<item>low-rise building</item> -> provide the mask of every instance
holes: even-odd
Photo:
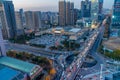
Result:
[[[25,75],[24,77],[25,74],[17,70],[15,70],[11,68],[0,64],[0,80],[25,80]]]
[[[24,74],[24,77],[26,73],[31,79],[32,80],[34,80],[37,76],[41,74],[42,70],[43,69],[39,66],[31,63],[26,62],[16,59],[8,57],[0,57],[0,65],[3,65],[13,69],[14,70],[16,70]],[[17,72],[16,71],[16,73],[17,73]],[[0,72],[0,74],[1,74],[1,73]]]
[[[69,36],[69,39],[72,40],[77,40],[82,37],[83,34],[84,36],[84,32],[85,34],[88,29],[74,28],[69,27],[61,28],[63,27],[58,27],[56,28],[50,29],[47,31],[48,33],[56,35],[56,34],[59,35],[65,35]]]

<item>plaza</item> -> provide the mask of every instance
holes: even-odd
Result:
[[[41,44],[46,46],[47,47],[54,46],[58,44],[60,44],[60,42],[68,38],[67,37],[67,36],[58,35],[46,34],[44,35],[43,35],[34,39],[30,40],[29,43],[32,44],[36,44],[40,45],[38,44],[42,45]]]

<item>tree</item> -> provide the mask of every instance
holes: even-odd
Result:
[[[80,47],[80,44],[74,41],[69,41],[71,40],[67,41],[69,40],[65,40],[61,42],[67,50],[75,50],[75,49]]]
[[[50,75],[55,75],[56,73],[56,71],[53,67],[50,71]]]
[[[120,50],[116,50],[112,52],[107,51],[105,52],[105,56],[106,56],[115,60],[120,60]]]
[[[47,76],[46,76],[45,80],[50,80],[50,75],[49,75]]]

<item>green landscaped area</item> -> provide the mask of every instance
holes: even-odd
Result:
[[[10,42],[15,43],[22,44],[26,44],[26,41],[30,41],[29,40],[34,38],[35,37],[34,33],[32,33],[28,35],[26,34],[16,37],[18,38],[9,39]]]
[[[68,51],[72,50],[72,51],[77,49],[80,48],[80,44],[75,41],[65,40],[63,41],[61,41],[61,45],[53,46],[50,47],[51,50],[57,50],[64,51]]]
[[[106,50],[104,55],[115,60],[116,60],[120,61],[120,50],[115,50],[112,52],[110,52]]]
[[[110,32],[110,28],[111,18],[109,17],[106,24],[104,25],[105,27],[104,39],[105,38],[109,39],[107,40],[102,41],[101,45],[99,46],[98,51],[99,52],[105,56],[105,57],[116,60],[120,61],[120,38],[110,38],[110,34],[109,36]],[[120,35],[120,32],[119,33]],[[103,45],[104,45],[104,46],[103,47]]]
[[[105,51],[103,46],[100,46],[98,50],[98,51],[104,55],[106,55],[104,56],[115,60],[116,60],[120,61],[120,50],[116,50],[110,51],[106,49]]]
[[[75,41],[69,41],[71,40],[67,41],[69,40],[65,40],[61,42],[67,50],[74,50],[79,48],[80,46],[80,44]]]

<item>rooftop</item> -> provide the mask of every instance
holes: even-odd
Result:
[[[78,28],[74,28],[69,31],[72,32],[76,33],[80,31],[82,29]]]
[[[16,70],[14,70],[3,65],[0,65],[0,80],[20,80],[24,78],[24,75],[20,72]]]
[[[37,65],[30,63],[19,60],[13,58],[7,57],[1,57],[0,60],[0,64],[10,67],[23,72],[30,74],[32,74],[32,72],[34,69],[34,67],[35,69]]]
[[[64,28],[61,27],[57,27],[54,29],[60,30]]]

